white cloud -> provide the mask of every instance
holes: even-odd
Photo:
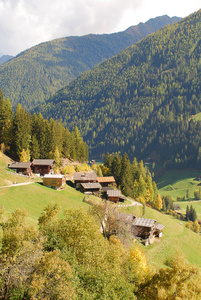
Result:
[[[45,41],[60,37],[72,35],[81,35],[91,33],[108,33],[123,30],[132,25],[138,24],[141,21],[145,22],[150,18],[165,14],[171,15],[170,10],[176,7],[175,1],[169,0],[168,6],[164,6],[164,3],[160,0],[55,0],[0,0],[0,38],[1,42],[0,49],[0,53],[9,54],[16,54],[23,50],[39,43]],[[174,15],[181,16],[179,6],[184,10],[186,14],[193,12],[193,4],[198,6],[198,0],[191,0],[191,7],[184,5],[183,0],[177,0],[177,11]]]

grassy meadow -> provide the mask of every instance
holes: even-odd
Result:
[[[10,158],[1,153],[2,158],[0,160],[0,186],[4,186],[11,185],[14,183],[18,183],[27,182],[31,180],[29,177],[24,176],[16,174],[15,173],[14,171],[8,169],[7,166],[12,162]]]
[[[88,209],[89,205],[84,202],[83,203],[84,195],[73,188],[67,185],[65,186],[63,190],[57,191],[50,188],[44,186],[39,183],[34,183],[29,185],[23,186],[17,186],[6,188],[0,188],[0,206],[4,206],[7,212],[13,212],[17,208],[25,208],[28,212],[30,216],[30,220],[37,223],[38,218],[43,210],[48,204],[52,203],[56,204],[57,202],[60,206],[62,211],[68,208],[75,208],[82,207]]]
[[[12,183],[23,181],[25,182],[31,179],[13,174],[7,172],[6,167],[8,163],[7,158],[0,161],[0,179],[1,183],[0,190],[0,206],[4,207],[7,214],[18,208],[23,208],[27,210],[29,214],[29,218],[30,222],[37,224],[37,221],[43,210],[49,203],[59,204],[61,208],[61,214],[65,209],[82,207],[87,210],[90,206],[83,201],[84,195],[76,190],[72,187],[66,184],[62,190],[58,191],[49,188],[42,185],[41,182],[37,182],[22,186],[12,186]],[[201,236],[193,232],[185,227],[185,222],[179,220],[169,215],[166,215],[150,208],[146,207],[145,214],[145,218],[152,218],[165,225],[163,238],[144,248],[146,254],[150,263],[156,266],[164,266],[167,259],[178,251],[184,255],[191,263],[201,267],[201,258],[200,254],[201,244]],[[177,171],[173,172],[167,172],[162,178],[157,181],[160,194],[171,194],[174,198],[178,195],[185,195],[187,187],[190,187],[192,194],[194,189],[198,186],[199,182],[194,179],[200,174],[195,171],[182,172]],[[201,201],[188,202],[184,201],[179,203],[181,207],[181,211],[186,209],[187,204],[191,205],[195,208],[198,215],[201,219]],[[134,213],[140,217],[142,214],[142,207],[136,206],[132,207],[122,207],[120,211],[127,213]],[[3,187],[10,181],[10,187]]]
[[[164,235],[161,240],[157,241],[150,245],[145,248],[147,253],[148,259],[153,265],[160,266],[164,265],[167,259],[173,255],[178,252],[182,254],[187,258],[189,262],[200,267],[201,267],[201,257],[200,253],[201,245],[201,235],[198,234],[185,227],[185,222],[179,220],[169,215],[163,214],[157,211],[150,208],[146,207],[145,214],[145,218],[156,219],[160,223],[166,226],[163,230]]]
[[[201,200],[197,201],[179,201],[176,203],[180,205],[179,213],[180,212],[184,214],[186,213],[186,210],[187,204],[190,208],[191,204],[196,211],[197,215],[197,217],[200,221],[201,219]]]
[[[186,196],[186,192],[189,187],[190,191],[190,196],[193,200],[194,194],[193,196],[194,190],[199,189],[200,186],[201,188],[201,182],[197,179],[201,173],[201,172],[194,170],[184,170],[180,171],[174,170],[172,171],[168,171],[161,177],[155,180],[158,188],[158,191],[160,195],[168,195],[172,196],[175,201],[177,196],[179,196],[183,197]]]

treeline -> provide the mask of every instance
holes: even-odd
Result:
[[[131,164],[127,154],[125,152],[123,156],[121,156],[118,153],[112,154],[107,153],[105,159],[104,164],[102,169],[103,173],[109,175],[113,175],[118,186],[121,190],[124,195],[132,197],[145,204],[146,203],[159,210],[163,209],[162,208],[162,200],[158,193],[156,183],[152,180],[152,176],[148,168],[144,166],[143,161],[137,162],[136,157]]]
[[[80,129],[90,147],[91,154],[97,156],[107,151],[111,153],[117,151],[126,152],[131,160],[135,156],[139,160],[149,156],[154,152],[156,158],[168,168],[183,168],[201,166],[201,122],[192,116],[201,112],[201,88],[200,84],[201,70],[200,52],[201,48],[201,11],[198,12],[182,20],[176,24],[163,28],[132,46],[83,75],[63,89],[58,92],[48,101],[48,105],[44,104],[37,109],[47,117],[62,118],[63,123],[72,128],[76,124],[80,124]]]
[[[77,127],[74,128],[71,132],[63,126],[61,122],[56,122],[51,118],[49,121],[43,118],[42,114],[34,114],[32,115],[18,104],[14,112],[9,99],[4,100],[0,89],[0,142],[2,150],[12,158],[17,161],[29,161],[30,159],[43,158],[52,158],[64,156],[73,160],[77,160],[83,162],[88,160],[88,148],[86,144],[83,140]]]
[[[0,298],[9,300],[13,299],[18,300],[25,299],[68,300],[108,299],[159,300],[176,299],[175,295],[178,299],[200,299],[201,295],[200,273],[198,268],[187,263],[183,257],[178,256],[168,260],[166,268],[155,269],[148,264],[146,257],[139,245],[133,246],[123,246],[117,236],[110,236],[109,240],[104,238],[100,231],[100,227],[92,215],[83,210],[67,210],[62,218],[58,218],[59,209],[57,205],[49,205],[43,212],[38,221],[38,226],[28,223],[28,214],[23,210],[19,209],[7,216],[1,207],[0,214],[0,292]]]

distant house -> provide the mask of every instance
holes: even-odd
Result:
[[[22,173],[21,174],[30,176],[31,174],[31,162],[14,162],[9,165],[7,166],[11,169],[14,170],[18,173]]]
[[[94,183],[88,182],[90,183],[80,183],[80,191],[81,191],[86,194],[95,194],[100,192],[101,186],[98,182],[92,182]]]
[[[97,182],[97,175],[94,171],[92,172],[80,172],[74,173],[74,177],[73,178],[74,182],[74,186],[77,188],[79,188],[81,183],[93,183]]]
[[[123,201],[125,200],[125,196],[122,195],[120,190],[118,190],[110,189],[106,191],[107,195],[107,199],[115,203],[120,202],[118,201]]]
[[[45,174],[43,178],[43,185],[53,188],[57,189],[61,187],[61,186],[65,184],[66,181],[64,175],[49,174]]]
[[[49,173],[53,172],[53,169],[55,161],[54,159],[34,159],[31,165],[32,167],[33,173],[37,174],[37,173],[43,176],[43,175],[47,174],[51,174]]]
[[[174,204],[174,210],[179,210],[180,209],[180,205],[178,204]]]
[[[97,177],[97,181],[101,184],[102,187],[108,187],[110,185],[116,185],[116,184],[115,180],[113,176],[106,176],[104,177]]]

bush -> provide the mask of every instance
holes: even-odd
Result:
[[[86,171],[90,171],[91,169],[89,165],[85,163],[86,164],[76,165],[75,166],[75,171],[78,172]]]
[[[67,174],[71,174],[75,172],[74,166],[68,165],[70,166],[65,166],[62,171],[62,174],[66,175]]]

